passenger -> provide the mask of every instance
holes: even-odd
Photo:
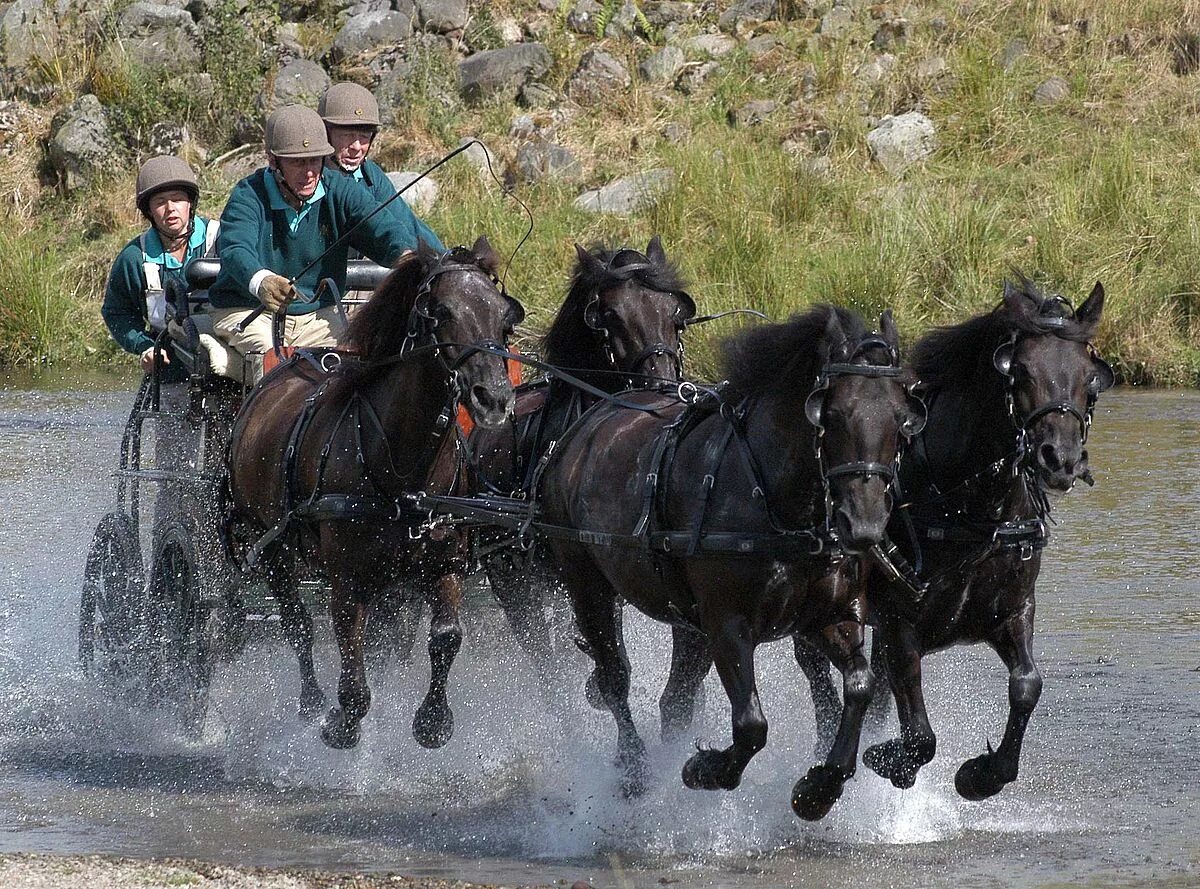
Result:
[[[410,212],[403,218],[385,211],[367,218],[379,205],[360,184],[323,166],[333,151],[318,113],[298,104],[277,109],[265,124],[268,167],[256,171],[236,184],[221,218],[222,227],[218,245],[222,268],[209,294],[215,332],[246,359],[254,382],[262,377],[262,355],[273,347],[271,313],[286,309],[283,344],[304,347],[337,347],[346,324],[329,292],[313,297],[320,280],[329,277],[344,292],[348,251],[353,247],[380,265],[391,266],[405,252],[415,249],[426,230]],[[249,321],[243,332],[237,329],[260,304],[268,310]]]
[[[381,126],[377,101],[369,90],[353,82],[340,82],[329,87],[319,100],[318,112],[325,124],[327,136],[334,152],[326,159],[326,166],[360,182],[379,203],[383,203],[396,194],[397,189],[380,166],[368,157],[373,141]],[[422,240],[440,250],[444,248],[440,239],[426,224],[416,218],[401,196],[390,203],[388,209],[402,225],[415,224]]]
[[[136,181],[136,206],[151,226],[127,244],[112,263],[100,314],[114,339],[125,351],[140,356],[142,370],[148,373],[153,369],[154,339],[166,326],[165,285],[171,279],[183,282],[184,268],[191,260],[211,252],[219,231],[219,223],[196,215],[199,193],[196,176],[186,162],[175,156],[159,156],[146,161],[139,170]],[[170,383],[186,380],[186,371],[172,359],[169,348],[161,351],[162,381]]]

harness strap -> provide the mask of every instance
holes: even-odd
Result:
[[[723,435],[709,438],[703,463],[705,470],[695,504],[691,521],[691,534],[687,551],[688,556],[695,555],[699,548],[702,536],[704,518],[711,492],[715,485],[716,477],[734,431],[733,423],[726,423]]]

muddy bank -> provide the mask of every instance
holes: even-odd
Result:
[[[100,856],[61,856],[30,854],[0,855],[0,885],[12,889],[127,889],[156,889],[160,887],[187,887],[197,889],[377,889],[504,889],[493,885],[434,879],[413,878],[397,874],[366,874],[291,869],[243,868],[185,859],[167,859],[148,861]]]

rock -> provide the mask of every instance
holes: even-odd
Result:
[[[857,80],[861,83],[869,85],[876,84],[884,80],[890,71],[894,68],[896,61],[896,56],[885,53],[865,63],[856,70],[855,75]]]
[[[569,80],[566,89],[567,95],[576,102],[591,103],[628,89],[632,82],[628,71],[620,61],[602,49],[592,48],[585,53],[581,59],[578,68]]]
[[[903,46],[909,36],[910,30],[909,23],[905,18],[895,17],[883,21],[877,29],[872,39],[872,43],[875,48],[881,50],[889,50]]]
[[[522,42],[524,38],[524,32],[520,24],[517,20],[510,17],[503,17],[494,22],[500,37],[506,45]]]
[[[832,175],[833,169],[832,161],[830,157],[822,155],[811,157],[805,157],[800,162],[800,167],[804,172],[810,176],[823,179],[828,178]]]
[[[683,50],[675,46],[666,46],[645,59],[638,67],[638,72],[642,79],[652,83],[672,82],[679,70],[685,63],[685,56]]]
[[[344,8],[338,16],[338,20],[343,22],[351,18],[369,13],[384,12],[397,9],[390,0],[352,0]],[[406,8],[399,8],[398,11],[409,13],[411,18],[415,19],[416,15],[415,6],[409,1]]]
[[[1010,41],[1005,47],[1001,56],[1001,66],[1005,72],[1010,72],[1022,58],[1026,56],[1028,52],[1028,45],[1025,40],[1017,38]]]
[[[220,174],[229,182],[235,183],[268,164],[265,153],[260,146],[245,146],[246,150],[230,157],[219,165]]]
[[[667,168],[660,168],[618,179],[599,189],[585,192],[573,202],[576,207],[587,212],[627,215],[652,205],[664,193],[670,189],[675,180],[674,170]]]
[[[940,34],[946,31],[948,27],[948,21],[944,16],[936,15],[930,19],[929,24],[930,29],[936,34]]]
[[[106,113],[95,95],[85,94],[54,118],[59,124],[49,142],[49,157],[51,165],[66,190],[72,191],[92,181],[97,175],[110,173],[124,152],[111,134]]]
[[[778,103],[772,100],[758,100],[750,102],[735,110],[730,110],[728,114],[728,121],[732,126],[741,127],[756,126],[764,122],[778,107]]]
[[[0,55],[5,65],[15,68],[23,68],[38,60],[51,61],[56,53],[60,38],[58,25],[53,7],[42,0],[16,0],[4,12],[0,20]]]
[[[720,34],[702,34],[687,40],[684,44],[684,48],[694,54],[705,55],[715,58],[723,57],[737,48],[737,42],[734,38]]]
[[[662,132],[663,137],[669,144],[679,144],[689,137],[690,131],[686,125],[678,122],[671,122],[664,126]]]
[[[155,156],[168,154],[175,155],[179,154],[184,145],[190,141],[189,131],[186,126],[168,122],[158,122],[151,126],[147,148],[150,155]]]
[[[29,106],[19,101],[0,101],[0,155],[8,156],[13,154],[34,140],[40,130],[38,114]]]
[[[257,106],[263,113],[264,117],[276,108],[288,104],[304,104],[315,108],[320,96],[330,84],[330,78],[322,66],[315,62],[301,59],[286,64],[277,73],[270,94],[265,90],[259,97]]]
[[[418,172],[404,171],[402,172],[390,172],[386,175],[398,191],[407,188],[403,193],[402,198],[416,213],[421,214],[427,213],[436,202],[439,195],[439,185],[429,176],[409,186],[422,174]]]
[[[775,50],[779,45],[778,39],[771,34],[760,34],[748,40],[745,47],[748,54],[753,58],[760,58]]]
[[[936,148],[936,136],[933,121],[918,112],[909,112],[901,115],[885,117],[878,127],[868,133],[867,138],[871,156],[892,174],[898,175],[914,163],[931,155]]]
[[[1069,82],[1062,77],[1056,76],[1050,78],[1039,85],[1034,92],[1033,98],[1034,104],[1045,106],[1054,105],[1070,96],[1071,90]]]
[[[944,57],[938,56],[935,56],[923,59],[917,64],[916,73],[918,78],[924,80],[932,80],[946,73],[947,69],[947,63]]]
[[[560,0],[538,0],[538,8],[545,12],[556,12],[558,9]]]
[[[843,6],[833,6],[822,18],[817,32],[823,36],[834,38],[845,35],[851,28],[853,24],[853,14],[850,8]]]
[[[578,159],[567,149],[559,145],[543,141],[526,142],[518,149],[513,171],[519,180],[530,183],[546,180],[564,182],[577,181],[582,174]]]
[[[1182,30],[1174,35],[1171,40],[1172,62],[1172,70],[1178,76],[1188,76],[1200,68],[1200,34]],[[1122,42],[1128,42],[1129,36],[1127,32]],[[1127,51],[1123,49],[1128,54],[1133,54]]]
[[[597,36],[598,24],[604,9],[602,4],[596,0],[579,0],[568,15],[566,21],[567,27],[574,32],[590,36]]]
[[[413,35],[413,20],[411,15],[403,12],[388,10],[361,14],[348,18],[336,37],[329,52],[331,58],[336,61],[342,61],[372,50],[397,44]]]
[[[426,30],[442,34],[465,29],[469,20],[467,0],[416,0],[415,4],[421,26]]]
[[[543,83],[536,81],[532,81],[521,86],[518,96],[519,104],[527,108],[535,109],[552,107],[558,103],[560,98],[554,89]]]
[[[468,163],[475,168],[481,180],[485,182],[492,182],[493,173],[489,171],[493,169],[498,180],[500,172],[499,162],[494,156],[477,137],[464,137],[459,143],[459,148],[465,143],[473,143],[460,154]],[[491,164],[489,168],[489,158]]]
[[[201,66],[200,32],[189,12],[173,6],[150,2],[137,2],[123,10],[117,20],[126,53],[142,65],[174,72],[192,71]]]
[[[493,97],[508,100],[513,99],[524,84],[539,77],[549,69],[552,59],[546,47],[539,43],[524,43],[472,55],[459,64],[460,83],[458,88],[465,101],[477,103]]]
[[[735,33],[741,23],[770,21],[775,18],[777,6],[775,0],[744,0],[735,4],[721,14],[718,20],[718,28],[727,33]]]
[[[693,19],[696,14],[696,8],[694,3],[686,2],[644,2],[641,7],[648,21],[655,27],[663,28],[671,24],[683,24]]]
[[[686,95],[691,95],[699,91],[708,80],[722,70],[721,65],[713,60],[701,63],[689,63],[682,68],[675,82],[675,88]]]

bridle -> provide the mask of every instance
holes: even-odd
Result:
[[[609,286],[629,281],[641,272],[653,270],[657,266],[640,252],[629,248],[624,248],[615,252],[604,266],[604,272],[608,276]],[[583,319],[586,326],[598,334],[606,359],[613,370],[620,371],[612,345],[612,333],[604,322],[599,310],[601,290],[596,288],[584,308]],[[677,377],[683,377],[684,351],[684,340],[679,335],[676,348],[671,350],[662,340],[646,345],[623,372],[634,376],[646,362],[657,356],[671,356],[674,360]],[[685,319],[696,314],[696,305],[689,293],[680,290],[670,292],[679,299],[685,310],[684,316],[677,323],[677,332],[682,333]],[[632,257],[635,261],[617,265],[617,260]]]
[[[860,376],[870,378],[899,378],[903,374],[896,349],[880,336],[871,335],[864,338],[844,361],[827,363],[819,372],[813,388],[803,404],[806,417],[815,428],[814,449],[825,503],[827,528],[831,528],[833,501],[830,481],[836,478],[851,476],[866,478],[878,475],[890,489],[894,483],[904,448],[898,446],[893,463],[886,464],[875,461],[850,461],[830,467],[826,463],[822,445],[825,432],[823,421],[826,399],[833,380],[839,376]],[[909,409],[914,416],[912,422],[901,425],[900,434],[907,442],[920,433],[927,419],[927,407],[915,390],[915,385],[906,385],[905,391]],[[890,359],[890,364],[855,363],[855,359],[866,356],[867,351],[875,348],[885,349]]]

